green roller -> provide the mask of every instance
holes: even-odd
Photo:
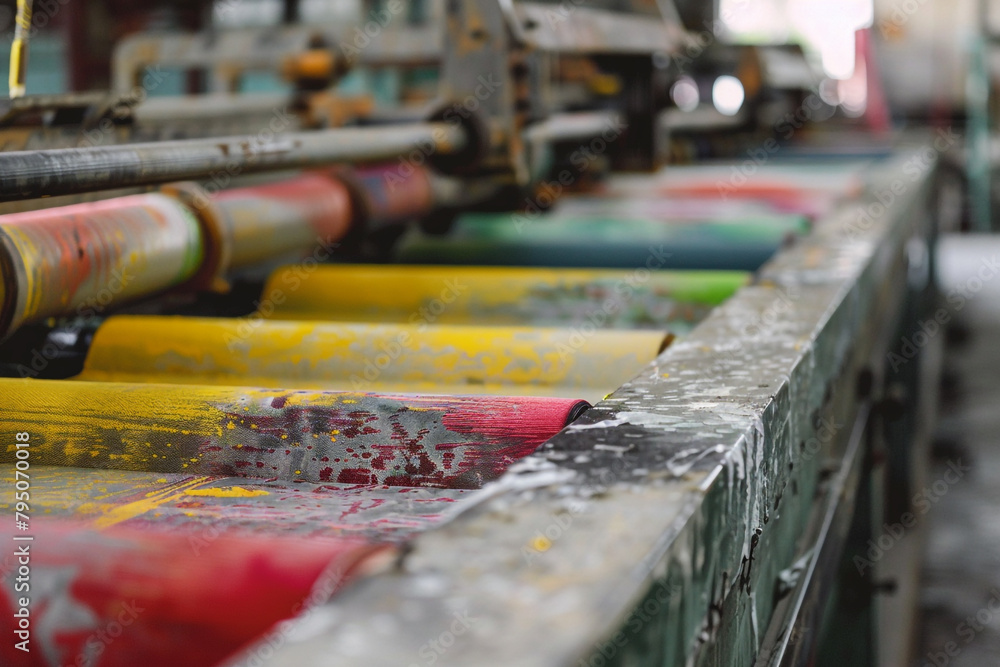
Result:
[[[606,207],[598,215],[554,214],[532,216],[526,213],[502,214],[467,214],[458,219],[448,236],[434,236],[415,230],[404,236],[396,250],[396,259],[403,263],[530,266],[677,269],[756,270],[784,244],[808,230],[808,218],[796,215],[780,215],[704,221],[666,221],[654,217],[612,216]]]
[[[273,319],[352,322],[404,323],[426,328],[430,325],[448,325],[567,327],[624,329],[641,328],[661,329],[681,336],[748,281],[744,272],[676,271],[651,271],[642,266],[629,270],[474,266],[324,265],[307,272],[298,266],[281,267],[272,274],[262,293],[259,316]]]

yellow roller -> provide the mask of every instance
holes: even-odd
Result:
[[[79,379],[98,381],[225,385],[423,393],[553,395],[599,399],[633,377],[664,348],[670,337],[661,332],[598,330],[593,327],[568,328],[484,327],[445,325],[407,325],[132,316],[111,317],[98,330]]]
[[[264,318],[390,322],[424,325],[446,324],[570,326],[595,326],[599,328],[669,328],[675,332],[674,322],[688,327],[746,283],[748,275],[740,272],[675,271],[651,271],[641,266],[635,270],[543,269],[507,267],[442,267],[355,265],[344,266],[328,265],[319,267],[293,266],[277,269],[264,288],[258,312]]]
[[[426,396],[235,387],[0,378],[0,399],[6,421],[29,434],[31,467],[46,465],[277,479],[294,481],[473,488],[499,476],[511,463],[530,453],[590,407],[585,401],[552,397]],[[12,439],[0,449],[0,464],[17,464],[19,449]]]

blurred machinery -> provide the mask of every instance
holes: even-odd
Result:
[[[606,665],[877,665],[878,595],[895,571],[865,551],[890,513],[905,512],[921,472],[931,419],[899,420],[930,401],[936,342],[908,357],[904,370],[886,361],[934,303],[929,255],[938,221],[937,160],[950,146],[926,153],[924,136],[891,143],[871,112],[859,126],[798,46],[725,44],[704,28],[719,21],[692,3],[462,0],[412,5],[394,0],[369,7],[361,23],[311,24],[288,2],[281,26],[136,33],[114,47],[109,92],[19,97],[0,107],[0,450],[9,483],[7,541],[31,536],[31,593],[21,597],[14,560],[0,562],[4,625],[32,646],[30,657],[9,642],[0,647],[4,664],[57,665]],[[345,85],[361,72],[395,80],[391,96]],[[155,95],[168,72],[181,73],[188,95]],[[261,73],[284,82],[282,93],[247,90]],[[893,611],[902,649],[913,620]],[[112,622],[124,627],[112,642],[101,638]]]

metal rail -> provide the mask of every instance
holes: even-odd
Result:
[[[256,136],[210,138],[125,145],[0,153],[0,201],[70,194],[107,189],[159,184],[186,179],[209,179],[216,175],[230,180],[234,175],[283,169],[312,167],[340,163],[367,163],[392,159],[412,151],[420,151],[423,160],[434,154],[449,154],[462,150],[468,141],[465,131],[457,125],[442,123],[417,123],[393,127],[331,129],[322,131],[275,134],[267,128]]]

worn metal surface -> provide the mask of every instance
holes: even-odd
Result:
[[[595,269],[561,269],[457,266],[437,267],[359,265],[345,266],[328,265],[307,273],[293,266],[276,269],[264,287],[259,315],[279,319],[385,322],[406,323],[425,327],[432,324],[520,325],[599,328],[657,328],[683,334],[749,280],[747,274],[739,272],[696,272],[646,271],[644,267],[633,272]]]
[[[360,31],[367,26],[355,26],[343,21],[336,28],[301,25],[237,29],[198,33],[136,33],[117,42],[112,62],[112,89],[121,92],[131,92],[146,68],[154,66],[185,69],[194,68],[209,70],[209,89],[216,91],[230,91],[244,73],[254,71],[278,71],[287,59],[305,51],[319,38],[336,48],[335,53],[350,64],[379,65],[394,64],[416,66],[436,63],[441,57],[442,27],[434,21],[424,25],[392,25],[404,19],[385,12],[389,17],[386,25],[374,23],[378,29],[368,28],[375,36]]]
[[[680,22],[665,20],[670,17],[652,17],[624,12],[607,11],[579,5],[551,4],[527,2],[508,3],[513,8],[508,14],[512,29],[519,38],[532,48],[563,53],[602,53],[651,54],[655,52],[673,53],[686,45],[688,38]]]
[[[670,348],[645,371],[510,471],[492,489],[494,494],[445,527],[420,535],[401,570],[370,579],[310,617],[308,632],[293,633],[266,665],[407,664],[420,661],[457,612],[465,611],[477,621],[445,651],[434,651],[436,665],[529,665],[624,664],[752,665],[779,596],[779,581],[810,549],[797,541],[814,515],[813,499],[826,457],[842,457],[859,404],[856,376],[880,351],[877,332],[893,332],[905,281],[905,241],[917,232],[932,168],[911,177],[902,170],[911,153],[865,170],[866,194],[822,216],[813,233],[766,265],[758,281],[716,309],[692,334]],[[877,193],[898,181],[907,184],[887,215],[864,218]]]
[[[439,80],[438,98],[454,105],[442,114],[444,120],[452,121],[482,118],[489,138],[485,160],[478,167],[484,174],[492,174],[502,179],[526,183],[529,177],[525,156],[522,133],[528,119],[527,113],[533,93],[537,94],[537,82],[530,79],[528,67],[520,45],[512,36],[504,14],[512,3],[495,0],[456,0],[445,4],[445,34]],[[454,165],[460,169],[465,165]]]
[[[355,535],[373,539],[398,541],[442,522],[455,513],[456,503],[472,495],[471,490],[357,485],[317,484],[266,479],[202,476],[188,474],[37,466],[30,471],[35,510],[51,519],[75,520],[98,530],[118,525],[125,528],[182,533],[196,531],[219,535],[274,534],[276,525],[284,535],[317,538]],[[14,486],[16,479],[13,465],[0,466],[0,477]],[[14,514],[14,495],[0,501],[0,506]]]
[[[340,162],[366,163],[389,160],[416,149],[432,154],[446,155],[461,149],[467,140],[464,130],[453,123],[417,123],[389,127],[332,129],[271,135],[271,138],[226,137],[31,151],[0,152],[0,201],[163,183],[177,180],[198,179],[275,170],[329,165]]]
[[[528,454],[581,413],[588,404],[572,399],[513,397],[420,396],[100,382],[0,379],[0,402],[6,406],[4,417],[33,434],[33,464],[230,476],[260,477],[321,482],[474,488],[502,473],[510,463]],[[14,463],[13,447],[0,454],[0,462]]]
[[[4,298],[0,318],[0,338],[24,323],[64,314],[93,315],[109,306],[154,293],[180,283],[194,275],[202,260],[204,252],[200,230],[193,214],[176,199],[160,194],[146,194],[40,211],[11,214],[0,219],[0,267],[5,288],[0,293]]]
[[[121,114],[127,114],[133,102],[124,97],[97,91],[57,94],[33,94],[29,96],[0,100],[0,127],[9,126],[16,126],[26,118],[36,118],[46,112],[78,112],[83,118],[82,125],[88,130],[98,119],[106,117],[111,118]]]
[[[251,323],[242,320],[177,317],[113,317],[98,329],[79,380],[234,385],[434,394],[555,395],[598,401],[639,372],[672,338],[661,331],[641,331],[560,329],[407,324],[401,325],[271,321]]]

